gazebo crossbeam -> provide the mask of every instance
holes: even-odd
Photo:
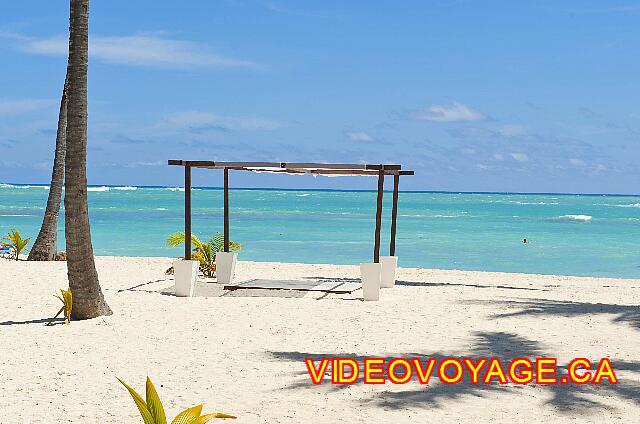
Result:
[[[395,248],[397,209],[400,176],[415,175],[413,170],[403,170],[400,164],[341,164],[286,162],[242,162],[169,160],[167,165],[184,166],[185,172],[185,259],[191,260],[191,168],[218,169],[224,171],[224,251],[229,252],[229,185],[228,174],[229,170],[275,173],[296,174],[327,175],[378,176],[376,207],[376,222],[373,257],[375,263],[379,263],[380,249],[380,239],[384,185],[384,177],[388,175],[394,177],[390,244],[389,248],[391,257],[395,255]]]

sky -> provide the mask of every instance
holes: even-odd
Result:
[[[137,185],[181,185],[182,169],[167,166],[167,159],[301,162],[399,163],[417,174],[401,180],[401,190],[603,193],[640,194],[640,1],[497,1],[483,0],[379,1],[194,0],[189,2],[92,0],[90,10],[88,177],[90,184]],[[68,2],[25,0],[0,5],[0,183],[47,183],[50,177],[60,97],[65,73],[68,42]],[[319,178],[232,172],[231,186],[374,189],[376,180],[365,177]],[[220,171],[195,170],[193,185],[220,186]]]

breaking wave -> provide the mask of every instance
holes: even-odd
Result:
[[[47,185],[17,185],[2,183],[0,183],[0,188],[12,188],[23,189],[36,188],[48,190],[50,187]]]
[[[564,215],[559,217],[559,219],[568,220],[581,221],[585,222],[587,221],[591,221],[593,217],[589,215]]]

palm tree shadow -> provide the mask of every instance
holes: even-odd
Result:
[[[477,300],[463,303],[468,304],[488,304],[494,307],[516,309],[515,311],[492,315],[494,319],[527,316],[548,316],[555,317],[560,316],[564,317],[587,316],[592,316],[598,314],[603,314],[614,315],[612,322],[630,325],[636,329],[640,329],[640,306],[636,305],[629,305],[609,304],[566,301],[559,301],[544,299],[524,299],[520,300]]]
[[[24,325],[35,324],[43,324],[51,326],[55,325],[64,324],[64,318],[57,318],[53,319],[49,318],[39,318],[41,319],[36,319],[21,321],[8,321],[0,322],[0,326]]]
[[[489,384],[472,384],[467,374],[461,383],[450,385],[440,383],[435,370],[430,381],[427,385],[420,385],[414,377],[407,385],[394,388],[408,388],[404,390],[385,391],[361,402],[389,409],[403,409],[409,407],[441,408],[451,401],[460,401],[468,397],[486,397],[489,393],[518,390],[522,387],[514,384],[502,385],[496,382]],[[395,357],[417,358],[424,362],[429,358],[436,358],[438,362],[444,357],[469,358],[499,358],[505,368],[514,358],[528,358],[534,361],[536,357],[551,357],[555,356],[544,351],[537,342],[512,333],[502,332],[476,332],[474,336],[474,344],[468,352],[404,353],[385,357],[386,362]],[[601,385],[577,385],[571,384],[539,385],[551,395],[547,403],[565,413],[588,413],[590,408],[608,408],[610,407],[594,399],[598,395],[610,396],[638,403],[640,398],[640,385],[628,382],[615,385],[607,384],[605,379]],[[362,370],[365,357],[347,353],[337,354],[327,354],[303,352],[269,352],[274,358],[302,363],[305,358],[311,358],[315,361],[325,358],[351,357],[356,360]],[[296,390],[323,387],[329,391],[346,390],[350,385],[337,385],[324,383],[320,386],[312,385],[305,369],[296,373],[302,379],[287,387]],[[615,370],[640,370],[640,361],[614,363]],[[565,366],[557,366],[559,377],[568,374]],[[361,374],[355,384],[362,384],[363,380]],[[480,381],[484,376],[485,368],[480,373]],[[329,366],[326,373],[330,376],[331,371]]]
[[[527,291],[551,291],[548,289],[544,289],[518,286],[496,285],[488,285],[468,283],[437,282],[409,281],[398,280],[395,284],[400,286],[421,287],[453,287],[458,286],[474,288],[479,288],[483,289],[488,288],[494,289],[496,288],[503,289]]]
[[[141,287],[157,283],[164,282],[169,282],[172,280],[169,278],[162,278],[160,279],[159,279],[142,283],[136,284],[130,287],[121,289],[118,290],[117,293],[121,293],[127,291],[140,291],[142,292],[153,293],[157,291],[151,290],[140,289]]]

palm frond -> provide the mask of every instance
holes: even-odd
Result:
[[[166,417],[163,406],[161,402],[158,394],[152,382],[149,377],[147,377],[146,384],[146,400],[147,408],[154,419],[156,424],[167,424]]]
[[[204,424],[208,423],[211,419],[217,418],[230,419],[234,419],[238,418],[232,415],[221,413],[212,413],[210,414],[202,415],[192,423],[195,424]]]
[[[187,409],[176,416],[172,422],[172,424],[188,424],[192,423],[200,417],[203,405],[198,405],[191,408]]]
[[[142,417],[145,424],[167,424],[165,412],[158,394],[149,377],[147,377],[146,384],[146,402],[137,392],[118,377],[115,376],[128,391],[132,397]],[[236,418],[234,416],[222,413],[213,413],[205,415],[201,415],[203,406],[201,404],[184,410],[173,419],[171,424],[204,424],[214,418]]]
[[[166,242],[167,247],[175,247],[181,244],[184,244],[186,240],[185,232],[177,232],[168,236]],[[192,246],[198,249],[202,246],[202,242],[195,234],[191,234],[191,240]]]
[[[135,390],[128,385],[122,380],[120,378],[116,377],[121,383],[129,392],[133,399],[142,417],[145,424],[156,424],[154,418],[149,410],[145,401]]]
[[[218,233],[217,233],[211,237],[208,243],[211,244],[213,251],[216,252],[222,251],[224,248],[224,234]]]
[[[208,243],[212,245],[214,252],[220,252],[224,251],[224,234],[218,233],[211,237]],[[238,251],[242,249],[242,245],[231,240],[229,240],[229,250],[232,252]]]
[[[14,259],[18,260],[20,255],[22,251],[30,241],[30,238],[23,239],[18,229],[12,229],[2,240],[1,246],[7,246],[13,250],[14,254]]]
[[[207,242],[203,242],[197,237],[192,234],[192,244],[195,248],[192,255],[192,259],[200,262],[200,271],[207,277],[213,277],[216,269],[216,253],[224,251],[224,235],[220,233],[216,233]],[[166,243],[168,247],[175,247],[185,242],[185,232],[177,232],[168,236]],[[230,240],[229,245],[230,251],[235,252],[242,249],[242,245]]]

